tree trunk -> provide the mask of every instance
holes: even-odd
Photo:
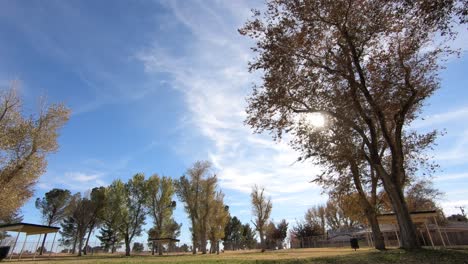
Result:
[[[261,252],[265,252],[265,241],[263,233],[263,231],[259,231],[260,239],[261,248]]]
[[[385,250],[385,244],[383,236],[378,223],[377,216],[373,208],[368,208],[368,209],[364,211],[366,212],[366,216],[371,227],[373,237],[375,245],[376,250]]]
[[[39,255],[43,255],[45,243],[46,241],[47,234],[48,233],[44,234],[44,236],[41,248],[40,249]]]
[[[354,161],[351,160],[349,161],[355,187],[359,196],[359,200],[368,221],[370,225],[372,230],[372,234],[375,242],[375,248],[379,250],[385,250],[385,245],[384,241],[379,225],[375,209],[376,205],[376,200],[371,198],[372,204],[369,200],[362,186],[361,181],[360,173],[358,168]],[[371,194],[373,198],[376,194],[376,189],[372,188]],[[377,179],[372,172],[372,179]]]
[[[130,244],[130,239],[129,241],[128,237],[125,238],[126,254],[124,255],[129,256],[130,256],[131,249]]]
[[[388,195],[397,219],[400,233],[400,247],[409,250],[417,249],[421,248],[418,238],[415,225],[413,223],[404,197],[402,188],[400,188],[398,184],[391,180],[400,178],[392,175],[392,177],[380,169],[380,173],[384,176],[380,178],[384,181],[383,182],[384,188]]]
[[[192,253],[194,256],[197,252],[196,247],[197,249],[197,240],[194,234],[192,234]],[[192,232],[194,232],[193,230]]]
[[[89,242],[90,236],[94,227],[94,224],[90,226],[87,238],[85,244],[83,252],[84,255],[87,255],[88,244]]]
[[[82,239],[84,235],[82,237],[81,234],[78,242],[79,247],[78,248],[78,256],[82,256],[82,255],[83,239]]]
[[[155,241],[153,241],[152,244],[152,255],[156,254],[155,253]]]
[[[216,252],[216,244],[215,240],[217,239],[210,239],[210,252],[211,254],[215,254]]]
[[[201,244],[200,246],[201,248],[202,254],[206,254],[207,252],[207,244],[206,233],[204,232],[202,232],[200,240]]]
[[[72,254],[75,254],[76,252],[76,247],[78,239],[78,238],[76,235],[73,245],[72,250]]]
[[[158,242],[157,247],[158,245],[158,254],[159,256],[163,255],[163,248],[161,242]]]

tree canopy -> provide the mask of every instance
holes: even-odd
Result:
[[[408,168],[407,152],[419,153],[433,142],[435,133],[419,134],[408,129],[410,123],[418,117],[424,103],[439,87],[438,71],[441,67],[439,60],[452,52],[443,43],[437,42],[435,36],[442,32],[445,39],[451,39],[455,36],[448,25],[457,9],[455,1],[414,1],[392,1],[374,0],[364,1],[346,0],[332,1],[320,0],[296,1],[279,0],[268,2],[266,12],[255,11],[254,16],[239,32],[256,40],[256,46],[252,49],[258,54],[249,66],[251,71],[262,71],[262,83],[254,88],[248,102],[246,123],[258,132],[269,131],[278,139],[285,133],[290,133],[296,139],[307,136],[308,130],[298,129],[301,120],[307,120],[311,114],[321,114],[326,119],[326,126],[321,130],[324,138],[336,128],[339,135],[350,134],[355,142],[351,145],[326,140],[322,144],[343,154],[343,148],[363,151],[359,153],[377,174],[389,196],[399,224],[402,246],[409,249],[420,247],[404,196],[404,187],[411,172]],[[309,145],[310,156],[322,154],[320,149],[315,149]],[[346,156],[339,159],[344,162],[348,161]],[[329,161],[328,156],[321,156]]]
[[[47,163],[46,158],[48,154],[57,151],[58,147],[57,139],[59,130],[68,120],[70,112],[63,104],[50,104],[52,105],[41,104],[38,113],[25,117],[23,113],[23,106],[22,101],[16,93],[17,84],[14,82],[11,89],[0,89],[0,199],[2,202],[0,209],[0,221],[6,221],[14,215],[17,211],[33,194],[33,188],[39,177],[45,172]]]

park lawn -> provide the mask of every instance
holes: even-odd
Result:
[[[271,263],[302,264],[312,263],[317,264],[378,264],[397,263],[420,264],[444,263],[451,264],[468,264],[468,250],[422,250],[411,252],[396,249],[380,252],[370,249],[361,249],[356,252],[350,249],[324,248],[316,249],[299,249],[270,251],[263,253],[256,251],[244,251],[228,252],[218,255],[198,255],[194,256],[190,254],[158,256],[151,256],[147,255],[126,257],[113,255],[105,255],[85,256],[80,258],[68,256],[58,257],[51,259],[38,259],[35,261],[23,261],[20,263],[51,263],[55,264],[60,263],[94,264],[107,263],[117,264],[150,263],[192,263],[196,264],[209,263],[229,263],[234,264],[263,263],[267,264]],[[16,259],[11,261],[18,263]]]

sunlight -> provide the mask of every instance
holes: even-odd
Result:
[[[323,115],[319,113],[310,113],[303,115],[303,118],[306,123],[314,127],[320,128],[325,126],[325,119]]]

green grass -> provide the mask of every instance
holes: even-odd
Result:
[[[244,264],[256,263],[271,264],[275,263],[296,264],[306,264],[310,263],[317,264],[382,264],[397,263],[420,264],[444,263],[451,264],[468,264],[468,250],[421,250],[409,252],[402,250],[395,249],[382,252],[370,249],[361,249],[355,252],[350,249],[344,249],[327,248],[323,249],[305,249],[283,250],[261,253],[257,251],[229,252],[218,255],[198,255],[194,256],[190,254],[158,256],[153,256],[147,255],[126,257],[117,255],[105,255],[85,256],[80,258],[72,256],[57,256],[50,259],[39,259],[20,262],[22,263],[36,263],[41,264],[50,263],[54,264],[63,263],[70,264],[74,263],[81,264],[98,264],[102,263],[117,264],[154,263],[188,263],[199,264],[206,263],[210,264],[219,263]],[[18,262],[18,260],[13,260],[9,263]]]

